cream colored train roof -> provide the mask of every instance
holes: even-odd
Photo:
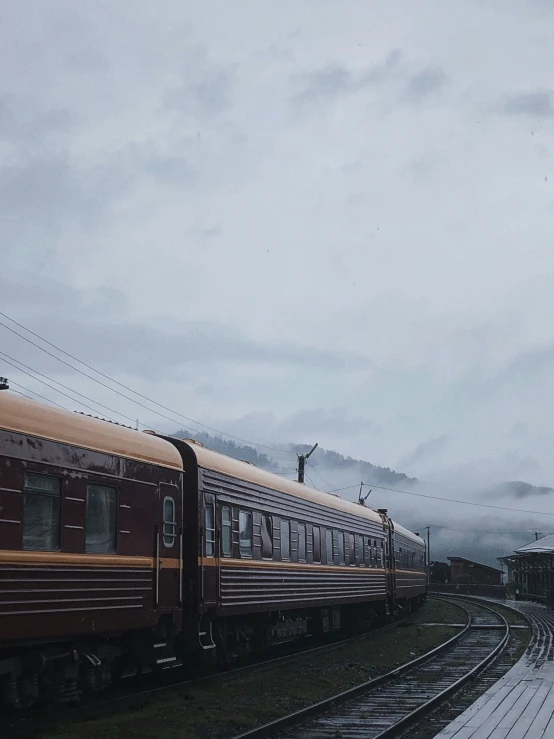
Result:
[[[92,418],[81,414],[58,409],[14,395],[8,391],[0,391],[0,428],[7,430],[65,443],[95,451],[103,452],[180,470],[182,466],[182,459],[176,448],[162,439],[98,419]]]
[[[83,448],[133,459],[179,470],[183,467],[182,459],[176,447],[152,433],[143,433],[99,419],[55,408],[14,395],[8,391],[0,391],[0,429],[26,434]],[[381,519],[378,513],[369,507],[364,507],[331,494],[319,491],[294,481],[290,481],[245,462],[239,461],[211,450],[187,438],[186,442],[193,449],[200,467],[219,472],[331,508],[379,523]],[[423,544],[422,540],[396,523],[394,528],[416,542]]]
[[[321,505],[345,512],[381,524],[382,520],[378,513],[372,509],[343,499],[338,496],[316,490],[298,482],[289,480],[251,464],[237,460],[211,450],[193,440],[185,439],[187,443],[195,453],[197,461],[200,467],[225,474],[272,489]],[[395,528],[409,538],[423,545],[423,541],[403,527],[395,524]]]

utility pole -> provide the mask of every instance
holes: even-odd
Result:
[[[8,379],[4,377],[0,377],[0,390],[5,390],[9,389],[9,386]]]
[[[305,468],[305,463],[307,459],[308,459],[318,446],[317,442],[312,448],[308,454],[304,455],[297,455],[298,459],[298,482],[304,484]]]
[[[535,540],[537,540],[540,538],[538,537],[542,535],[542,532],[535,532]]]

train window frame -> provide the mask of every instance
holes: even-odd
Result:
[[[252,512],[243,509],[239,509],[239,552],[241,558],[252,558],[253,554],[253,517]],[[243,544],[243,539],[241,539],[241,534],[246,527],[249,531],[249,539],[244,539],[245,542],[250,542],[248,547],[247,543]],[[242,522],[243,520],[243,516],[245,521],[249,521],[249,525],[244,528]]]
[[[359,534],[355,536],[355,551],[356,561],[357,565],[365,566],[364,549],[364,537]]]
[[[214,503],[205,503],[204,520],[204,553],[206,557],[212,558],[216,556],[216,541],[215,512]],[[211,517],[211,521],[209,521],[209,517]]]
[[[87,483],[86,498],[85,523],[85,552],[92,554],[115,554],[117,551],[117,521],[118,499],[118,491],[116,487],[97,483]],[[93,497],[91,493],[101,491],[99,490],[109,491],[113,496],[110,502],[110,508],[113,515],[113,520],[108,520],[107,532],[110,536],[110,541],[109,548],[102,544],[95,544],[91,542],[93,534],[91,530],[91,522],[94,514],[91,514]],[[106,519],[104,512],[100,519],[104,523]]]
[[[23,549],[29,551],[59,551],[61,548],[61,520],[62,498],[62,481],[60,477],[32,472],[26,472],[24,478],[23,503]],[[38,498],[42,504],[46,498],[55,501],[52,507],[52,516],[51,521],[56,521],[56,526],[53,539],[57,544],[51,547],[42,545],[36,546],[30,546],[26,544],[26,538],[30,540],[30,534],[26,534],[26,527],[30,525],[28,518],[28,513],[29,503],[36,503]],[[34,486],[28,482],[31,478],[37,479],[47,480],[56,482],[56,491],[53,487],[50,491],[39,485]],[[54,510],[57,506],[57,512]]]
[[[298,548],[298,562],[307,562],[307,528],[305,523],[299,521],[297,530]]]
[[[176,529],[177,529],[176,514],[176,506],[174,498],[170,496],[165,496],[163,500],[162,511],[162,538],[164,547],[169,548],[173,547],[177,536]],[[169,517],[167,514],[167,505],[168,503],[171,510]]]
[[[320,526],[312,526],[312,558],[314,563],[321,563],[321,530]]]
[[[355,546],[355,535],[349,532],[346,535],[348,542],[348,562],[349,566],[356,566],[357,561]]]
[[[367,541],[364,540],[364,545],[365,549],[364,554],[364,566],[368,568],[372,567],[371,560],[371,538],[367,537]]]
[[[262,559],[271,560],[273,559],[274,548],[273,537],[273,523],[271,515],[263,514],[261,516],[260,528],[261,534],[261,549]]]
[[[280,524],[280,534],[281,556],[281,560],[286,561],[291,561],[291,524],[290,520],[285,519],[281,519]],[[288,551],[287,554],[284,554],[284,543],[286,543],[288,547]],[[284,536],[285,531],[288,533]]]
[[[221,513],[221,529],[222,533],[221,538],[221,552],[224,557],[232,557],[232,512],[230,506],[222,506]],[[225,520],[225,511],[228,515],[228,521]],[[225,547],[228,542],[228,548]],[[228,534],[228,540],[226,539]]]
[[[334,564],[334,554],[333,550],[334,548],[333,534],[332,530],[327,528],[325,531],[325,540],[326,562],[329,566]]]
[[[340,531],[337,534],[338,561],[339,565],[346,565],[345,554],[345,536],[344,532]]]

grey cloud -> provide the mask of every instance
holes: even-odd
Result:
[[[164,103],[168,108],[179,112],[191,114],[206,118],[211,118],[217,116],[229,107],[232,87],[232,74],[225,70],[212,70],[208,69],[198,76],[199,80],[195,82],[186,81],[181,87],[175,88],[166,93],[164,97]]]
[[[353,76],[350,71],[342,67],[329,67],[329,68],[315,72],[311,77],[302,91],[296,97],[297,101],[313,100],[330,95],[334,95],[352,90],[354,85]]]
[[[4,275],[1,285],[3,298],[14,315],[33,315],[33,330],[46,337],[52,337],[52,323],[56,322],[56,335],[64,337],[72,353],[110,372],[125,371],[144,377],[156,376],[174,380],[182,377],[187,368],[200,364],[204,367],[229,363],[244,365],[324,367],[333,370],[354,366],[365,366],[365,359],[351,354],[333,353],[290,342],[283,343],[256,341],[245,336],[238,330],[221,323],[194,321],[173,322],[170,330],[165,316],[160,316],[149,325],[133,322],[129,317],[125,299],[118,291],[95,290],[84,292],[70,289],[60,282],[34,279],[23,272],[9,278]],[[25,362],[37,353],[0,326],[4,340],[19,351],[18,358]],[[46,358],[49,371],[66,372],[55,360]]]
[[[330,433],[350,437],[374,432],[376,427],[374,422],[370,419],[357,417],[353,417],[339,408],[330,409],[318,408],[299,411],[280,421],[276,436],[286,439],[294,437],[309,438],[313,435]]]
[[[435,453],[446,445],[448,440],[446,435],[442,435],[428,440],[420,444],[409,454],[400,461],[398,466],[401,468],[411,466]]]
[[[94,168],[85,172],[80,171],[72,165],[65,154],[48,157],[38,157],[30,161],[0,169],[0,216],[15,218],[39,226],[44,225],[60,227],[62,218],[70,216],[89,227],[98,227],[99,217],[113,204],[113,200],[125,192],[130,183],[129,175],[114,165]]]
[[[82,198],[82,189],[75,173],[65,159],[60,157],[53,159],[39,159],[21,166],[4,167],[0,172],[0,209],[6,214],[26,215],[30,213],[45,220],[52,221],[61,213],[74,208]]]
[[[433,94],[439,91],[444,87],[446,80],[446,74],[440,67],[428,67],[410,78],[405,86],[404,97],[407,101],[414,103],[419,103]]]
[[[185,158],[174,156],[160,156],[156,155],[149,158],[145,164],[145,172],[153,177],[159,182],[172,185],[177,185],[192,184],[196,177],[196,172]]]
[[[394,50],[386,58],[382,64],[372,66],[359,73],[355,73],[341,65],[336,65],[317,70],[300,78],[303,87],[293,98],[293,102],[300,103],[316,101],[321,98],[334,97],[343,94],[355,92],[375,84],[387,78],[393,71],[399,63],[401,56],[401,50]]]
[[[545,370],[550,370],[554,364],[554,344],[539,346],[520,353],[510,362],[502,374],[505,376],[524,375],[539,373]]]
[[[4,96],[0,101],[0,138],[15,143],[40,143],[49,133],[66,133],[70,131],[72,122],[70,112],[64,108],[36,111],[36,104],[29,100],[12,96]]]
[[[522,115],[534,117],[550,117],[554,115],[554,97],[552,91],[544,90],[538,90],[530,92],[524,92],[508,96],[502,107],[503,111],[509,115]]]
[[[518,499],[536,496],[544,496],[554,493],[554,489],[546,486],[536,486],[523,481],[510,481],[498,486],[495,492],[500,496],[514,498]]]
[[[110,65],[105,57],[90,49],[82,49],[70,55],[66,59],[68,66],[76,68],[80,70],[97,73],[107,71],[110,69]]]

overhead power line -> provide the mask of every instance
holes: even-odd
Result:
[[[14,363],[4,358],[2,361],[13,367],[13,368],[39,382],[54,391],[90,410],[95,413],[99,413],[98,409],[86,404],[74,397],[66,393],[45,381],[25,370],[19,367]],[[126,418],[130,418],[123,414],[119,414]],[[114,421],[111,417],[109,420]],[[116,411],[111,411],[116,413]],[[129,419],[134,421],[134,419]]]
[[[429,524],[430,528],[442,529],[452,531],[467,533],[480,533],[504,535],[512,535],[535,534],[535,529],[521,529],[513,531],[507,531],[491,529],[461,528],[454,527],[436,524]],[[414,527],[414,530],[420,530],[426,528],[426,526],[418,527]]]
[[[370,487],[415,497],[436,500],[445,502],[471,506],[476,507],[538,515],[554,516],[554,512],[538,511],[529,510],[491,504],[480,503],[448,498],[398,489],[371,484],[363,483],[363,485]],[[328,491],[330,493],[338,492],[359,487],[359,484]]]
[[[219,434],[244,443],[283,454],[293,455],[293,452],[250,441],[234,435],[227,433],[186,416],[133,389],[99,370],[46,339],[1,311],[1,316],[62,354],[70,358],[114,384],[119,386],[154,405],[178,416],[182,419]],[[55,355],[4,323],[0,321],[0,325],[60,362],[113,392],[157,415],[178,424],[182,423],[159,412],[122,393]]]
[[[306,472],[305,476],[308,480],[314,489],[317,489],[317,486],[315,484],[307,474]]]
[[[99,413],[98,409],[84,404],[81,401],[66,394],[39,378],[44,378],[50,382],[55,384],[84,399],[100,407],[135,423],[136,420],[81,393],[54,379],[43,374],[5,353],[0,351],[0,356],[2,360],[16,369],[57,392],[93,411]],[[112,417],[110,420],[115,421]]]
[[[10,385],[14,385],[29,393],[36,396],[49,403],[59,407],[67,411],[70,410],[65,406],[50,399],[45,396],[38,393],[10,379]],[[23,393],[17,391],[12,388],[11,391],[32,400],[29,396]]]

